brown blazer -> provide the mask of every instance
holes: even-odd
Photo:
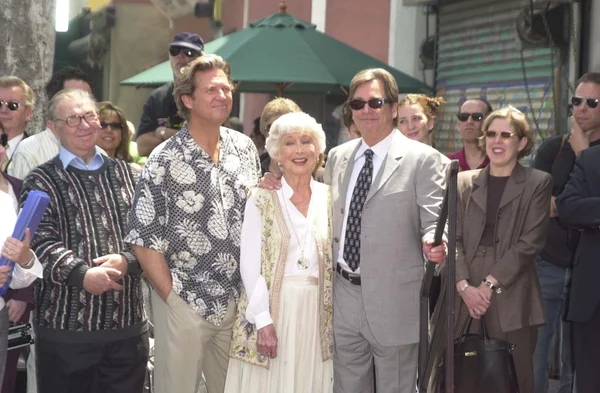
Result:
[[[544,248],[549,217],[552,177],[547,173],[517,164],[506,184],[499,207],[495,233],[495,263],[489,272],[484,272],[482,277],[471,277],[469,268],[477,251],[485,226],[489,168],[462,172],[458,174],[457,240],[456,281],[464,279],[469,280],[471,285],[479,286],[482,278],[490,274],[499,281],[502,292],[496,295],[501,327],[503,332],[507,332],[529,326],[541,325],[545,322],[540,286],[534,263],[534,257]]]

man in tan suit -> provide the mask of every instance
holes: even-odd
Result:
[[[377,393],[411,393],[415,391],[418,348],[419,314],[419,292],[423,271],[423,256],[434,262],[442,262],[446,255],[446,246],[431,247],[439,210],[442,203],[444,182],[442,156],[432,148],[404,137],[396,128],[398,88],[391,74],[382,69],[368,69],[358,73],[351,82],[348,103],[352,111],[352,119],[363,136],[332,149],[328,159],[324,179],[332,188],[334,223],[334,268],[337,272],[334,281],[334,330],[335,346],[334,369],[334,393],[373,393],[373,365],[376,370]]]

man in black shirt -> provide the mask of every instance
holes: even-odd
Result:
[[[139,155],[148,156],[155,147],[178,132],[183,124],[183,119],[178,115],[173,93],[174,83],[170,82],[153,91],[144,106],[137,133],[136,139]],[[203,53],[204,44],[200,36],[193,33],[183,32],[176,35],[173,41],[169,45],[169,59],[174,75],[178,74],[181,69]]]
[[[538,330],[538,338],[534,358],[535,393],[547,393],[548,366],[551,344],[559,318],[565,310],[565,300],[568,294],[570,277],[570,269],[578,239],[578,232],[570,230],[562,223],[556,209],[556,197],[561,194],[570,177],[574,167],[576,157],[580,155],[581,151],[591,146],[600,144],[600,129],[595,126],[600,120],[600,111],[586,106],[588,90],[600,90],[600,73],[585,74],[579,81],[572,101],[574,115],[572,121],[572,129],[570,134],[553,136],[542,143],[535,157],[534,167],[551,174],[553,178],[553,190],[551,202],[551,218],[548,230],[546,246],[537,258],[536,267],[541,286],[547,323]],[[570,324],[563,323],[561,383],[559,393],[572,392],[573,372],[571,353]]]

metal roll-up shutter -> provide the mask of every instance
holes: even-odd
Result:
[[[527,95],[526,84],[528,84],[534,113],[540,128],[537,134],[537,142],[554,133],[553,68],[555,63],[552,50],[546,47],[528,48],[523,51],[527,82],[524,78],[520,55],[521,45],[516,30],[516,19],[520,12],[529,4],[528,0],[478,0],[460,2],[439,7],[438,50],[436,68],[436,87],[438,96],[443,96],[447,102],[445,111],[438,117],[435,142],[438,149],[444,153],[454,152],[463,146],[456,126],[457,120],[455,115],[466,98],[481,97],[487,99],[495,109],[508,105],[512,105],[525,112],[534,131],[535,127]]]

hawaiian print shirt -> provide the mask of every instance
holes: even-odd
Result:
[[[215,165],[208,153],[198,146],[190,134],[186,123],[179,133],[172,137],[158,154],[153,154],[144,167],[137,185],[134,201],[129,217],[125,241],[162,252],[170,268],[173,281],[173,289],[194,311],[211,324],[219,326],[224,316],[231,293],[238,300],[241,281],[239,267],[241,227],[245,205],[250,188],[256,186],[260,177],[260,163],[258,153],[251,139],[238,132],[223,128],[220,132],[220,152],[219,163]]]

